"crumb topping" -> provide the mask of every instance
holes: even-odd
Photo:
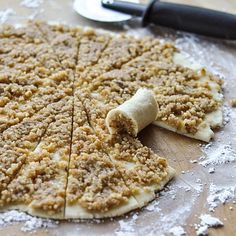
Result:
[[[107,212],[128,202],[131,197],[137,195],[144,189],[154,192],[153,187],[165,181],[168,175],[168,165],[165,159],[155,154],[150,148],[146,147],[137,139],[125,134],[111,137],[105,125],[105,119],[108,112],[130,98],[141,86],[154,90],[158,106],[158,120],[166,123],[177,129],[183,129],[188,133],[195,134],[207,114],[218,109],[221,105],[221,99],[218,95],[221,89],[222,81],[203,70],[195,71],[173,63],[173,57],[177,50],[171,43],[164,43],[152,38],[139,39],[124,35],[115,36],[90,29],[73,28],[63,25],[54,26],[41,22],[29,22],[27,26],[17,29],[9,25],[2,25],[0,31],[0,161],[0,207],[22,204],[26,205],[31,211],[46,215],[64,217],[65,207],[77,205],[92,213]]]

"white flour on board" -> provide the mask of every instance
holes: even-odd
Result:
[[[35,9],[32,14],[28,16],[29,21],[30,20],[33,20],[39,15],[44,12],[44,9],[38,8],[39,9]]]
[[[222,227],[224,225],[222,221],[219,220],[219,219],[208,214],[203,214],[199,217],[201,221],[200,224],[196,225],[195,224],[196,231],[197,229],[196,234],[199,236],[209,235],[208,234],[208,228]]]
[[[223,114],[223,123],[224,127],[228,122],[229,124],[231,113],[231,109],[228,105],[224,105],[222,108]]]
[[[38,8],[43,2],[43,0],[22,0],[20,4],[25,7],[30,8]]]
[[[183,228],[180,226],[176,226],[172,228],[168,231],[174,236],[186,236],[187,235]]]
[[[139,215],[135,214],[133,215],[127,220],[120,220],[119,222],[119,226],[120,226],[118,230],[114,233],[118,236],[120,236],[133,235],[135,231],[135,225],[138,218],[138,216]]]
[[[40,228],[52,228],[57,226],[58,225],[58,221],[51,220],[47,219],[44,219],[36,217],[31,216],[25,213],[14,210],[12,210],[0,214],[0,227],[5,227],[13,224],[14,223],[23,223],[23,226],[21,227],[21,231],[25,232],[34,230]]]
[[[1,10],[0,13],[0,23],[2,24],[6,22],[9,18],[11,16],[15,14],[15,12],[12,8],[8,8],[4,10]]]
[[[153,211],[158,212],[162,210],[157,206],[159,205],[159,201],[155,201],[155,199],[152,203],[148,204],[145,208],[147,211],[151,211],[152,212]]]
[[[226,202],[235,198],[235,193],[236,187],[234,186],[223,187],[221,186],[217,186],[213,184],[210,185],[209,194],[207,198],[207,202],[210,207],[209,210],[212,211],[220,204],[225,204]]]
[[[224,51],[224,46],[222,47],[222,41],[215,41],[202,38],[196,36],[191,34],[179,33],[179,37],[174,41],[175,45],[180,49],[190,55],[190,58],[192,58],[196,61],[202,65],[206,66],[207,69],[216,75],[221,76],[219,77],[225,78],[227,73],[227,75],[230,74],[235,70],[235,57],[232,53],[228,53]],[[221,56],[219,61],[215,60],[216,56]]]
[[[211,164],[212,165],[217,165],[224,164],[236,161],[236,152],[232,147],[231,145],[223,145],[225,144],[217,146],[216,147],[209,150],[205,149],[205,153],[206,157],[203,161],[200,162],[201,165],[205,167]]]

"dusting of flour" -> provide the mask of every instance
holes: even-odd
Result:
[[[43,0],[22,0],[20,4],[25,7],[30,8],[38,8],[43,2]]]
[[[185,236],[186,234],[186,233],[182,227],[180,226],[176,226],[172,228],[168,231],[174,236]]]
[[[224,164],[236,161],[236,152],[232,147],[232,145],[228,144],[224,144],[218,146],[213,149],[209,150],[207,148],[204,150],[206,157],[203,161],[202,161],[199,163],[205,167],[211,164],[212,165],[217,165]]]
[[[40,228],[52,228],[57,226],[59,222],[57,221],[30,216],[25,213],[14,210],[12,210],[0,214],[0,227],[5,227],[11,225],[15,223],[23,223],[23,226],[21,227],[21,231],[25,232],[34,230]]]
[[[135,231],[135,225],[138,218],[138,215],[136,214],[135,213],[132,217],[127,220],[120,220],[119,223],[120,226],[118,230],[116,230],[115,234],[118,236],[120,236],[133,235]]]
[[[222,221],[219,220],[219,219],[208,214],[203,214],[199,217],[201,221],[200,224],[196,225],[195,224],[196,231],[197,229],[196,234],[199,236],[209,235],[208,234],[208,228],[222,227],[224,225]]]
[[[214,211],[215,208],[220,204],[224,204],[228,201],[234,199],[235,195],[236,186],[229,186],[225,187],[217,186],[211,183],[209,191],[209,195],[207,198],[207,202],[210,207],[209,209],[210,211]]]
[[[15,12],[12,8],[8,8],[4,10],[1,10],[0,13],[0,23],[2,24],[6,22],[9,18],[10,16],[15,14]]]

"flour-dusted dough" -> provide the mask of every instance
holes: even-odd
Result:
[[[133,97],[122,104],[116,108],[112,109],[107,115],[106,120],[106,124],[111,134],[119,133],[119,132],[124,130],[128,133],[136,137],[139,131],[140,131],[156,119],[157,113],[157,104],[154,95],[152,91],[147,89],[142,88],[137,91]]]

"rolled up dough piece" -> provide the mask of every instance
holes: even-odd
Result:
[[[122,104],[116,108],[111,110],[107,115],[106,120],[106,125],[110,133],[113,134],[122,132],[126,132],[133,136],[137,136],[138,132],[140,131],[155,120],[157,116],[157,104],[153,92],[147,89],[142,88],[137,91],[133,97]]]

